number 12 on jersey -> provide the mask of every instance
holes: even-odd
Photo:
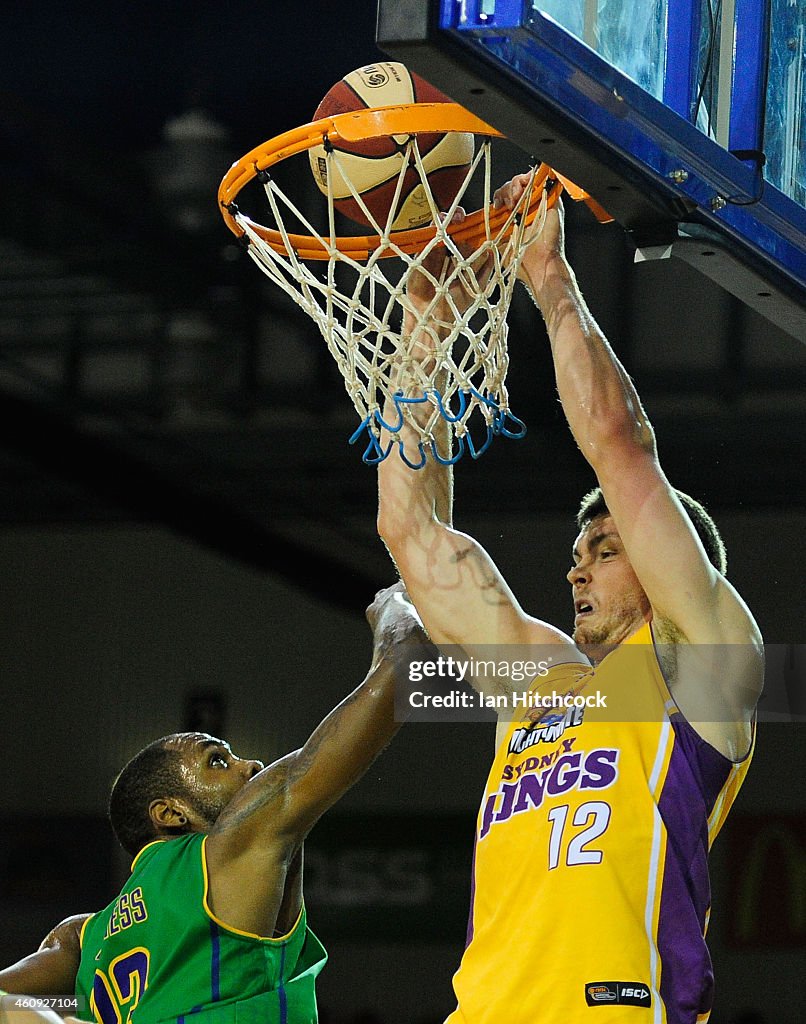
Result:
[[[548,819],[551,823],[551,832],[549,840],[549,870],[557,868],[563,859],[563,849],[565,848],[564,863],[569,866],[601,863],[604,853],[599,849],[588,849],[588,845],[603,835],[609,825],[611,813],[610,805],[600,801],[589,801],[578,806],[575,811],[570,826],[566,827],[570,809],[568,805],[555,806],[548,812]],[[578,832],[571,832],[575,828],[583,828]]]
[[[148,983],[148,977],[150,957],[149,951],[143,947],[137,947],[126,952],[110,963],[107,974],[100,969],[96,971],[90,1007],[95,1017],[104,1024],[127,1024]]]

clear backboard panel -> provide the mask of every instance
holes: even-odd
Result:
[[[802,206],[806,206],[806,7],[801,0],[772,0],[772,17],[764,146],[767,157],[766,179]]]
[[[682,258],[793,335],[806,341],[806,114],[804,110],[806,7],[802,0],[379,0],[378,43],[389,55],[402,60],[501,131],[532,157],[545,161],[592,193],[632,236],[639,259],[673,255]]]
[[[655,97],[662,99],[666,56],[666,40],[667,0],[560,0],[535,0],[531,7],[532,13],[539,13],[550,18]]]

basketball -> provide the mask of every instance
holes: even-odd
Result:
[[[327,196],[329,172],[335,208],[355,222],[372,227],[347,185],[346,176],[380,225],[386,225],[402,168],[408,136],[390,136],[349,143],[341,142],[336,146],[343,175],[333,160],[327,162],[324,146],[315,146],[309,152],[311,169],[318,188]],[[328,92],[315,111],[313,120],[361,109],[413,103],[451,102],[448,97],[399,62],[381,62],[360,68],[347,75]],[[474,136],[469,133],[419,133],[418,146],[437,209],[443,210],[450,206],[464,181],[474,150]],[[391,228],[396,231],[422,226],[432,219],[425,189],[412,158],[405,173],[398,207]]]

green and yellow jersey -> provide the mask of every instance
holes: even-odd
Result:
[[[105,1024],[154,1024],[161,1022],[192,1024],[316,1024],[315,980],[328,958],[322,945],[307,926],[304,907],[289,934],[276,938],[263,937],[230,927],[216,917],[209,908],[205,849],[206,835],[193,834],[144,846],[133,863],[131,876],[115,901],[86,921],[81,933],[81,957],[75,992],[88,1000],[83,1018]]]

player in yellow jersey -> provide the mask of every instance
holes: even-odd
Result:
[[[630,379],[590,314],[565,256],[562,208],[549,212],[543,232],[527,251],[519,274],[545,317],[562,407],[576,442],[595,472],[600,486],[581,505],[569,581],[575,610],[573,636],[524,612],[484,548],[452,526],[452,470],[430,458],[423,470],[413,471],[394,453],[379,466],[379,528],[430,636],[439,645],[459,645],[470,656],[498,645],[551,645],[552,669],[537,681],[535,692],[585,696],[601,689],[611,697],[608,711],[579,706],[552,714],[531,709],[499,721],[496,754],[478,816],[468,945],[453,984],[458,1002],[449,1024],[692,1024],[709,1019],[714,978],[705,941],[710,905],[707,854],[741,783],[752,753],[755,706],[763,683],[763,647],[754,618],[725,576],[725,554],[717,529],[700,505],[671,487],[659,465],[654,434]],[[528,180],[519,175],[496,193],[496,204],[511,207]],[[433,297],[425,274],[411,281],[408,296],[422,309]],[[417,437],[404,428],[397,440],[417,465]],[[431,326],[435,333],[450,311],[438,308]],[[399,380],[405,395],[416,395],[414,382]],[[423,330],[423,360],[434,347]],[[499,678],[500,691],[519,689]]]

